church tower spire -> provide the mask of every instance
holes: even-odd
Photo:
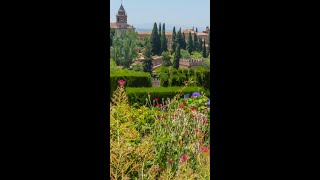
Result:
[[[121,5],[116,16],[116,21],[118,29],[119,28],[127,28],[127,15],[125,10],[122,4],[122,0],[121,1]]]

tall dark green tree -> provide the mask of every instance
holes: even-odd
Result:
[[[158,33],[161,39],[161,34],[162,36],[161,32],[162,34],[161,29],[161,23],[159,23],[159,32]]]
[[[197,26],[196,28],[196,32],[198,32]]]
[[[167,39],[165,33],[165,23],[163,23],[162,31],[161,40],[161,53],[165,51],[167,51]]]
[[[190,30],[187,44],[187,51],[191,54],[193,51],[193,42],[191,32]]]
[[[186,43],[186,40],[184,32],[182,34],[182,49],[186,50],[186,45],[187,47]]]
[[[176,39],[176,31],[174,26],[173,28],[172,36],[171,51],[172,54],[175,52],[177,44]]]
[[[173,64],[173,67],[177,69],[179,68],[179,64],[181,56],[181,52],[180,51],[181,49],[179,44],[178,44],[175,52]]]
[[[202,55],[205,59],[207,56],[205,43],[205,40],[204,40],[202,54]]]
[[[176,41],[179,45],[181,49],[183,45],[182,39],[181,28],[180,28],[177,34],[176,39]]]
[[[150,72],[151,74],[152,70],[152,65],[153,67],[152,60],[152,47],[150,43],[147,43],[143,53],[144,58],[143,65],[143,71],[146,72]]]
[[[201,52],[202,52],[203,46],[203,42],[202,44],[203,40],[199,38],[198,41],[198,51]]]
[[[194,32],[194,36],[193,41],[194,42],[193,47],[194,47],[194,51],[198,51],[199,47],[198,49],[198,43],[197,34],[198,33]],[[201,45],[202,45],[202,44],[201,43]]]
[[[159,55],[160,53],[161,44],[160,43],[160,37],[158,33],[158,30],[157,25],[158,24],[154,23],[154,26],[150,37],[151,49],[153,55]]]

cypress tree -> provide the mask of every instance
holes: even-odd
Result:
[[[180,46],[178,43],[175,53],[174,58],[173,67],[177,69],[179,68],[179,63],[181,56],[180,49],[181,51]]]
[[[152,60],[152,48],[150,43],[147,43],[143,53],[144,57],[143,66],[143,71],[146,72],[150,72],[151,74],[152,70],[152,65],[153,67]]]
[[[184,32],[182,34],[182,45],[183,43],[182,49],[186,50],[186,40]]]
[[[176,31],[174,26],[172,36],[172,41],[171,45],[172,43],[171,48],[171,53],[173,54],[174,53],[176,49],[176,44],[177,46],[176,41]]]
[[[177,34],[176,39],[176,41],[179,45],[181,49],[183,45],[182,40],[181,28],[180,28]]]
[[[204,41],[202,53],[203,57],[206,58],[207,56],[206,57],[206,52],[205,39]]]
[[[187,49],[190,54],[193,52],[193,42],[191,32],[190,30],[189,35],[189,36],[187,44]]]
[[[152,51],[151,49],[153,55],[158,54],[159,54],[160,50],[160,40],[158,32],[157,24],[155,22],[154,25],[150,38],[151,46]]]
[[[196,31],[198,34],[198,29],[196,27]]]
[[[165,51],[167,51],[167,39],[165,33],[165,23],[163,23],[162,31],[161,40],[161,50],[162,52],[161,53]]]
[[[199,47],[199,51],[201,52],[203,48],[202,47],[202,39],[199,39],[199,43],[198,41]]]
[[[159,33],[158,33],[160,37],[161,40],[161,34],[162,36],[161,32],[162,34],[161,29],[161,23],[159,23]]]
[[[194,51],[198,51],[199,47],[198,49],[199,46],[198,45],[197,33],[195,32],[194,31],[194,36],[193,40],[194,44],[193,45],[193,49]],[[201,43],[201,45],[202,45],[202,44]]]

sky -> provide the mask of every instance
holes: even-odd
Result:
[[[128,16],[128,24],[132,25],[138,29],[152,29],[154,21],[158,24],[160,22],[166,24],[166,31],[176,26],[176,29],[180,27],[183,29],[188,28],[197,27],[199,31],[205,30],[205,26],[210,26],[210,0],[122,0],[123,6]],[[116,13],[117,13],[121,4],[121,0],[110,0],[110,21],[115,22],[116,17]]]

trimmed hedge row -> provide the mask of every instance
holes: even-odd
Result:
[[[165,87],[176,86],[183,86],[185,81],[192,79],[198,83],[196,84],[194,85],[196,86],[201,86],[205,88],[210,90],[210,71],[205,69],[206,68],[191,69],[187,69],[179,68],[178,70],[173,68],[162,67],[158,72],[159,76],[161,80],[161,86]]]
[[[125,80],[126,82],[125,86],[128,87],[152,87],[152,85],[151,78],[149,73],[142,72],[138,72],[132,71],[125,69],[122,70],[110,73],[110,95],[115,91],[118,85],[118,81],[121,80]]]
[[[165,101],[168,98],[173,98],[182,87],[151,87],[145,88],[147,87],[141,88],[136,88],[128,87],[127,86],[126,91],[128,98],[129,104],[132,105],[136,103],[136,104],[140,106],[146,104],[146,98],[148,98],[148,94],[150,94],[151,101],[155,98],[159,98],[158,102],[162,104],[162,97]],[[183,91],[183,95],[185,94],[189,94],[191,98],[191,96],[193,92],[204,92],[207,97],[210,97],[210,92],[202,87],[188,87]]]

